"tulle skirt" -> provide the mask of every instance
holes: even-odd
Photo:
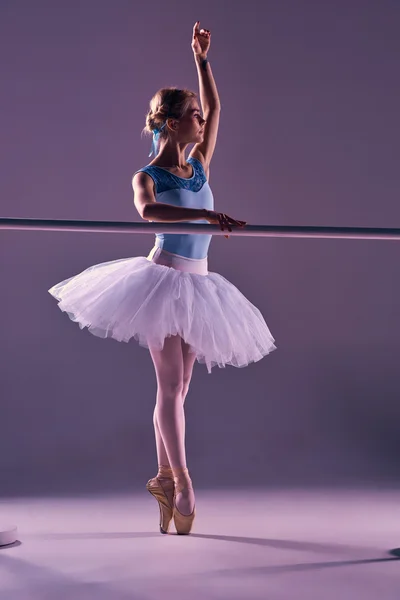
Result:
[[[87,327],[89,332],[96,336],[126,342],[134,337],[142,347],[160,350],[164,347],[164,338],[179,334],[190,347],[189,352],[195,353],[197,361],[206,365],[209,375],[213,366],[224,367],[228,365],[241,368],[258,361],[275,349],[274,339],[260,311],[236,287],[220,274],[208,271],[208,259],[191,259],[164,251],[155,245],[149,255],[118,259],[91,266],[80,273],[56,284],[47,291],[58,300],[58,307],[82,328]]]

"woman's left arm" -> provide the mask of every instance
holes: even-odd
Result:
[[[199,78],[199,83],[200,99],[204,114],[205,119],[211,110],[220,110],[221,106],[215,81],[213,77],[211,67],[208,62],[204,62],[207,57],[207,53],[210,47],[211,31],[199,28],[199,22],[196,22],[193,29],[192,47]]]
[[[209,179],[209,171],[211,159],[215,149],[218,132],[221,108],[220,102],[215,82],[212,73],[210,64],[206,60],[207,54],[210,44],[210,39],[211,33],[207,30],[199,30],[199,22],[196,22],[193,31],[192,47],[199,76],[199,81],[200,99],[205,121],[203,139],[201,143],[196,143],[189,155],[196,158],[202,162],[205,170],[207,179]]]

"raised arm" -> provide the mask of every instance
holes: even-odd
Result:
[[[200,22],[196,22],[193,29],[192,47],[199,80],[199,84],[200,100],[203,111],[203,117],[206,121],[204,128],[204,134],[202,142],[195,144],[189,155],[200,160],[208,169],[214,152],[218,133],[221,106],[216,85],[207,56],[210,45],[211,31],[198,28]]]

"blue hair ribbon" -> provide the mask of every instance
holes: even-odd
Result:
[[[160,129],[157,128],[153,130],[153,137],[150,154],[148,156],[150,157],[154,152],[155,157],[158,153],[158,146],[160,133],[162,130],[166,125],[166,120],[165,122]]]

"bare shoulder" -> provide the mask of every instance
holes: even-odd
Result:
[[[132,186],[133,190],[134,204],[138,212],[142,219],[145,219],[144,213],[148,205],[156,202],[156,190],[155,183],[150,175],[142,171],[138,171],[132,177]]]
[[[190,153],[188,157],[189,158],[194,158],[198,160],[202,165],[206,175],[207,180],[209,180],[210,166],[206,161],[205,158],[201,152],[196,148],[197,143]]]
[[[139,171],[134,174],[132,178],[132,187],[135,192],[135,188],[149,189],[156,193],[155,183],[152,177],[147,173],[143,171]]]

